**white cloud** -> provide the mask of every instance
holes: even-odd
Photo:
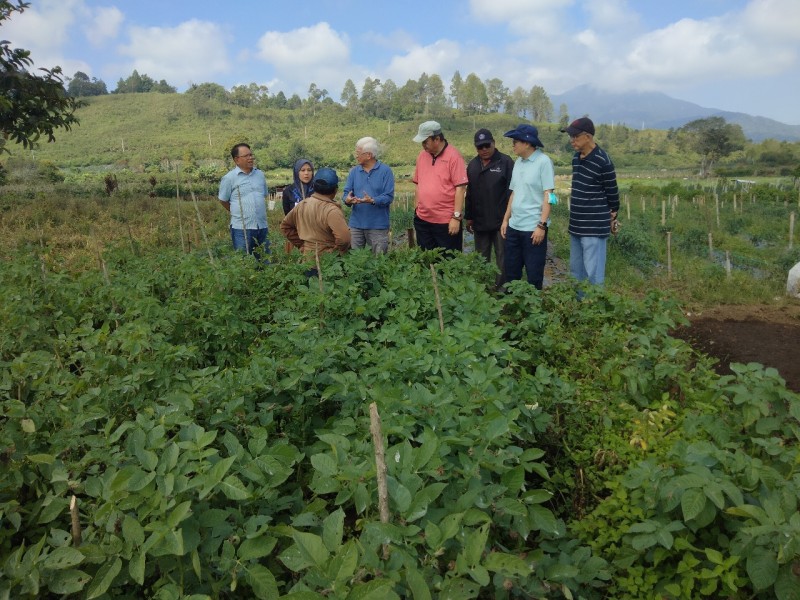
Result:
[[[65,64],[61,54],[61,50],[67,39],[77,15],[83,8],[83,0],[43,0],[34,7],[29,7],[22,13],[13,13],[9,20],[3,23],[2,38],[10,40],[12,47],[30,50],[36,67],[50,67],[56,64]]]
[[[98,46],[108,40],[116,38],[124,19],[123,13],[115,7],[99,7],[89,19],[89,23],[84,27],[84,31],[87,38],[93,45]]]
[[[459,64],[463,64],[462,51],[458,43],[448,40],[439,40],[429,46],[416,46],[412,48],[405,54],[393,57],[385,71],[400,87],[409,79],[416,79],[424,72],[431,74],[439,74],[443,77],[448,73],[452,73],[457,69]],[[461,74],[466,77],[466,72]]]
[[[574,4],[576,0],[470,0],[470,11],[474,21],[486,23],[505,23],[512,32],[537,44],[561,35],[565,22],[568,22],[565,10]]]
[[[743,13],[741,19],[742,27],[746,26],[750,31],[759,36],[781,42],[795,43],[800,42],[800,3],[795,0],[754,0],[747,7]]]
[[[334,31],[327,22],[321,22],[309,27],[304,27],[285,32],[277,31],[268,31],[262,35],[257,44],[257,58],[273,66],[280,77],[290,83],[291,88],[305,90],[311,82],[316,83],[319,88],[330,88],[342,85],[344,75],[350,71],[350,41],[348,36]]]
[[[147,28],[133,27],[130,31],[130,43],[119,48],[120,53],[133,58],[129,66],[130,72],[135,69],[141,74],[146,74],[154,79],[165,79],[169,84],[180,87],[191,81],[199,82],[212,81],[214,75],[227,71],[231,67],[225,44],[227,37],[224,31],[216,24],[197,20],[190,20],[172,28],[151,27]]]

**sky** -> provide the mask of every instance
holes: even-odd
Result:
[[[213,81],[227,88],[254,83],[305,98],[312,82],[339,102],[344,83],[350,78],[360,91],[365,78],[392,79],[399,87],[424,73],[440,75],[447,90],[454,72],[477,74],[482,80],[499,77],[507,88],[541,86],[552,96],[586,83],[607,91],[657,91],[707,107],[767,117],[797,126],[800,120],[800,0],[394,0],[390,2],[355,0],[258,1],[243,0],[227,3],[205,0],[31,0],[28,10],[0,23],[0,38],[31,51],[35,67],[60,66],[68,77],[79,71],[105,82],[110,92],[135,70],[158,81],[163,79],[183,92],[191,85]]]

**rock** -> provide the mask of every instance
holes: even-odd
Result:
[[[796,298],[800,298],[800,261],[789,271],[787,282],[787,293]]]

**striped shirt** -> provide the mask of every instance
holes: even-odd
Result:
[[[581,160],[579,152],[574,153],[572,164],[573,170],[570,206],[569,233],[576,236],[606,237],[610,235],[611,213],[619,210],[619,193],[614,166],[608,154],[597,145],[589,154]]]

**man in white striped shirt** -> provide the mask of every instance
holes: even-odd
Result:
[[[569,134],[571,144],[574,150],[569,226],[570,242],[570,268],[572,276],[579,281],[588,280],[591,284],[600,285],[604,284],[607,241],[612,231],[612,223],[616,218],[619,207],[619,194],[614,166],[609,156],[594,140],[595,128],[591,119],[584,117],[575,120],[561,131]]]

